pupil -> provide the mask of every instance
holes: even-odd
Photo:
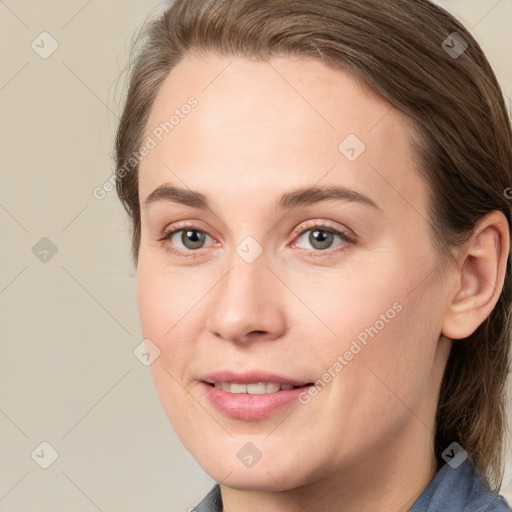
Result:
[[[315,247],[319,249],[323,249],[328,248],[332,241],[333,234],[320,230],[315,230],[311,232],[310,239],[310,243]]]
[[[188,248],[198,248],[202,245],[204,235],[195,230],[188,230],[183,233],[182,240],[183,244]]]

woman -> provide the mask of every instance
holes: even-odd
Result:
[[[502,450],[506,427],[505,384],[510,367],[511,299],[510,236],[511,232],[512,132],[497,79],[477,42],[450,14],[426,0],[178,0],[145,30],[131,72],[128,94],[116,141],[118,194],[133,223],[133,258],[137,267],[139,312],[158,395],[171,423],[187,449],[217,484],[194,511],[441,511],[511,510],[498,492],[502,482]]]

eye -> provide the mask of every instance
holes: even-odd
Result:
[[[314,248],[312,250],[298,247],[299,252],[309,255],[318,256],[322,256],[326,253],[339,252],[345,250],[347,245],[356,243],[356,239],[345,231],[320,223],[313,223],[313,225],[299,227],[293,232],[293,236],[298,237],[297,240],[302,240],[308,232],[307,242]],[[203,230],[198,227],[191,225],[185,225],[180,230],[178,226],[170,226],[159,239],[165,250],[179,256],[187,258],[193,258],[200,255],[199,249],[203,248],[207,238],[213,239]],[[336,237],[342,242],[334,246],[334,248],[341,246],[338,250],[330,250]],[[292,247],[297,245],[295,242]]]
[[[207,238],[212,238],[197,226],[188,225],[181,229],[176,229],[176,226],[171,226],[168,230],[167,229],[159,240],[161,242],[165,249],[172,253],[187,257],[195,257],[197,250],[202,248]]]
[[[200,229],[193,226],[184,226],[186,228],[165,232],[161,240],[168,241],[174,247],[178,246],[178,248],[188,251],[193,251],[197,249],[201,249],[205,242],[206,238],[212,238]],[[183,247],[179,248],[179,243],[181,243]]]
[[[298,240],[306,238],[307,242],[313,247],[313,250],[299,248],[300,252],[312,253],[325,252],[333,247],[332,245],[336,237],[342,241],[334,247],[342,246],[341,250],[345,250],[347,244],[355,244],[355,239],[344,230],[340,230],[324,224],[315,223],[314,225],[299,228],[294,234],[298,234]],[[305,237],[309,232],[309,236]]]

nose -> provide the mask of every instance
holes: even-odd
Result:
[[[210,333],[227,341],[245,344],[258,340],[264,340],[268,341],[281,337],[286,330],[286,321],[282,298],[280,292],[282,285],[271,270],[267,266],[267,262],[262,256],[250,264],[236,256],[230,269],[216,288],[216,292],[212,299],[213,305],[207,316],[206,327]]]

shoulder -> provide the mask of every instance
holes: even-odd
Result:
[[[190,510],[190,512],[222,512],[222,502],[219,484],[215,484],[213,488],[209,492],[202,500],[201,502]]]
[[[461,465],[456,468],[446,464],[440,469],[428,487],[421,495],[410,510],[410,512],[439,512],[448,510],[452,512],[512,512],[503,496],[489,490],[482,474],[473,464],[469,457]]]

